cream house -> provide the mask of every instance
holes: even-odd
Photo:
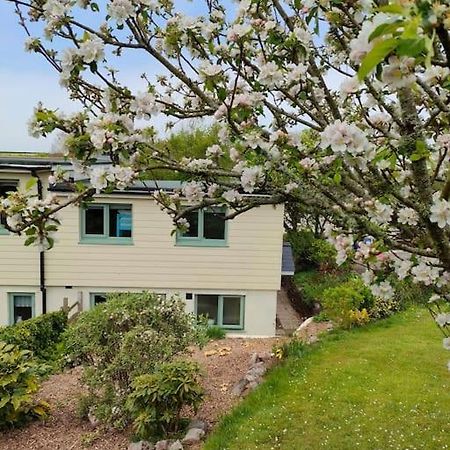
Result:
[[[69,207],[59,212],[62,225],[57,233],[55,248],[42,254],[36,247],[24,247],[24,238],[11,234],[0,225],[0,325],[5,325],[61,308],[65,297],[71,303],[79,301],[84,309],[88,309],[103,301],[108,292],[150,290],[162,295],[179,295],[185,300],[188,311],[209,316],[210,323],[218,325],[235,335],[270,336],[275,334],[277,292],[280,288],[282,269],[283,207],[261,206],[228,222],[223,220],[224,210],[203,210],[189,215],[190,231],[183,235],[171,235],[172,225],[171,220],[150,197],[149,192],[155,185],[144,183],[125,191],[97,196],[95,202],[87,208]],[[24,189],[31,176],[38,179],[34,189],[44,196],[53,190],[56,195],[65,196],[64,188],[50,188],[47,183],[48,176],[55,167],[65,162],[54,158],[0,154],[0,196],[11,190]],[[174,187],[176,182],[166,182],[161,186],[168,190]]]

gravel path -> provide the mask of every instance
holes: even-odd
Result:
[[[52,408],[52,416],[46,422],[35,422],[20,430],[13,430],[0,435],[0,450],[75,450],[88,448],[98,450],[127,450],[129,439],[127,432],[121,433],[107,429],[93,429],[89,423],[76,418],[77,398],[83,390],[79,380],[81,372],[78,368],[59,374],[51,376],[42,386],[39,396],[49,402]],[[193,351],[192,357],[200,363],[205,373],[204,384],[206,398],[197,416],[212,427],[222,415],[227,413],[238,400],[230,394],[233,385],[241,379],[248,369],[250,357],[255,352],[271,351],[273,345],[281,340],[276,338],[271,339],[226,339],[209,343],[204,349]]]

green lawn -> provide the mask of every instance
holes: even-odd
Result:
[[[450,449],[450,374],[446,367],[450,352],[443,349],[440,333],[425,310],[415,309],[398,315],[387,320],[348,332],[338,332],[331,335],[301,358],[291,358],[270,373],[266,382],[238,406],[231,415],[226,416],[204,446],[204,450],[234,449],[239,450],[263,449],[304,450],[325,449],[365,449],[369,450],[400,449]]]

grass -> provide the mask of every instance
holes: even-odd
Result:
[[[304,299],[307,303],[311,304],[315,302],[320,302],[323,291],[329,288],[338,286],[343,282],[348,280],[353,274],[349,271],[339,272],[334,272],[326,273],[312,269],[310,270],[302,271],[295,274],[294,279],[295,282],[301,291]]]
[[[442,348],[440,332],[424,309],[413,309],[374,324],[347,332],[334,332],[300,358],[289,358],[269,374],[265,383],[248,396],[230,415],[224,417],[216,430],[205,443],[204,450],[278,449],[289,450],[340,449],[365,449],[369,450],[388,449],[450,449],[450,374],[445,366],[450,354]]]

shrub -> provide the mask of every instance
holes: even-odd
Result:
[[[0,340],[12,344],[17,345],[19,348],[31,351],[38,358],[45,361],[52,360],[56,358],[58,344],[60,341],[63,333],[67,326],[67,313],[60,311],[46,314],[6,327],[0,328]]]
[[[133,389],[127,400],[127,408],[134,420],[134,427],[139,439],[148,439],[152,436],[159,435],[165,435],[178,431],[181,423],[181,413],[184,408],[189,407],[196,413],[203,397],[203,390],[199,383],[200,368],[196,363],[184,361],[177,361],[161,364],[153,374],[141,375],[134,380],[132,385]]]
[[[330,320],[326,313],[323,311],[321,311],[321,312],[313,317],[313,321],[317,323],[326,322],[327,322]]]
[[[291,244],[294,256],[297,271],[306,268],[317,268],[325,270],[335,269],[337,266],[335,261],[336,257],[336,251],[333,245],[324,239],[315,237],[313,232],[309,230],[302,230],[298,231],[291,231],[287,233],[287,238]]]
[[[277,345],[273,346],[272,352],[277,359],[282,359],[290,357],[301,357],[305,354],[306,346],[304,342],[298,338],[294,337],[294,338],[287,342]]]
[[[333,320],[345,328],[349,328],[354,325],[360,325],[367,322],[369,319],[368,313],[374,304],[374,298],[369,290],[364,284],[360,278],[355,278],[343,283],[339,286],[327,289],[323,293],[323,302],[324,312]]]
[[[37,374],[39,367],[32,359],[32,353],[27,350],[23,350],[14,345],[3,342],[0,342],[0,429],[19,425],[34,418],[45,418],[49,410],[49,405],[42,401],[34,401],[33,396],[37,391],[39,386]]]
[[[209,340],[218,340],[223,339],[226,337],[226,333],[224,329],[220,327],[216,326],[209,326],[207,329],[206,334]]]
[[[374,303],[369,312],[370,318],[376,320],[386,318],[401,310],[401,305],[397,298],[387,299],[375,298]]]
[[[108,422],[118,427],[128,424],[128,417],[124,408],[126,398],[130,392],[133,379],[144,374],[150,374],[162,363],[171,361],[175,355],[183,353],[192,344],[205,342],[205,324],[198,324],[195,315],[185,313],[185,303],[178,298],[160,299],[157,295],[146,292],[140,293],[121,293],[109,295],[108,301],[80,315],[77,321],[66,332],[66,343],[69,362],[78,362],[84,366],[83,379],[88,388],[91,405],[91,412],[100,420]]]

